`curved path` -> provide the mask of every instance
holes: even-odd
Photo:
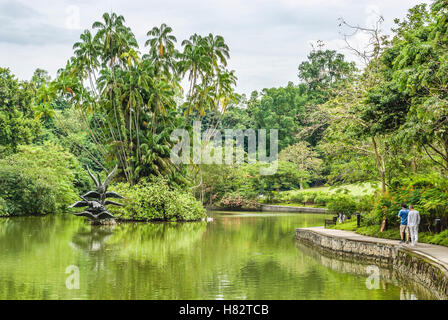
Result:
[[[399,248],[405,248],[410,251],[425,256],[443,266],[448,271],[448,247],[442,246],[423,243],[418,243],[414,248],[410,245],[402,244],[397,240],[392,240],[372,237],[360,235],[354,232],[334,229],[326,229],[323,227],[315,227],[311,228],[302,228],[302,230],[307,230],[315,232],[324,235],[357,241],[393,245]]]

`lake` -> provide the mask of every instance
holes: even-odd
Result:
[[[295,241],[294,228],[323,225],[324,215],[309,214],[212,212],[213,222],[183,223],[120,223],[115,226],[92,227],[83,219],[66,214],[41,217],[0,218],[0,299],[256,299],[419,299],[432,299],[431,293],[411,281],[402,279],[391,270],[359,261],[346,261],[333,257]],[[368,278],[375,272],[378,277]]]

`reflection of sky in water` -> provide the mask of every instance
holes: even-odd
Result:
[[[79,218],[70,216],[50,216],[37,218],[0,219],[0,286],[7,289],[0,290],[0,299],[396,299],[424,299],[429,297],[421,288],[398,277],[388,269],[381,269],[379,290],[369,290],[366,286],[366,265],[350,261],[342,261],[324,255],[317,250],[298,244],[294,239],[294,228],[321,225],[325,215],[308,214],[240,212],[212,212],[214,220],[208,223],[123,223],[111,228],[100,228],[92,227]],[[80,290],[68,290],[65,286],[66,276],[65,271],[68,265],[78,266],[80,271]]]

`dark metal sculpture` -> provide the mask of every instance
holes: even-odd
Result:
[[[87,169],[89,174],[96,186],[97,190],[95,191],[90,191],[80,197],[83,201],[78,201],[70,206],[68,208],[81,207],[89,207],[82,212],[72,214],[79,216],[83,216],[88,218],[94,223],[99,223],[103,220],[109,219],[113,221],[114,217],[111,213],[108,212],[106,205],[113,205],[122,206],[123,204],[108,200],[105,199],[110,198],[125,198],[120,195],[114,192],[108,192],[107,189],[110,182],[117,169],[117,165],[107,177],[102,184],[100,176],[98,173],[97,179],[90,171],[88,167]]]

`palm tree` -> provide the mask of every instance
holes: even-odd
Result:
[[[159,27],[161,28],[155,27],[146,33],[149,38],[145,43],[145,46],[150,46],[148,58],[152,61],[156,68],[157,73],[161,70],[166,76],[170,75],[174,76],[176,72],[175,67],[175,63],[174,59],[177,54],[174,45],[177,41],[176,37],[171,34],[173,29],[164,23]]]
[[[226,70],[229,49],[221,36],[209,35],[205,37],[195,34],[188,39],[182,42],[182,54],[175,49],[176,39],[172,32],[172,28],[165,24],[152,28],[147,34],[148,38],[145,45],[149,47],[148,53],[141,58],[134,34],[125,24],[124,17],[115,13],[104,13],[101,21],[94,22],[92,26],[93,31],[86,30],[81,34],[80,39],[73,47],[74,56],[59,73],[55,88],[69,98],[81,110],[92,136],[94,142],[104,149],[104,155],[106,159],[116,158],[123,175],[130,184],[137,183],[140,177],[160,174],[172,176],[175,181],[182,181],[179,169],[170,162],[170,151],[173,143],[170,138],[172,130],[187,123],[189,113],[195,110],[197,115],[204,117],[208,111],[220,107],[223,111],[227,102],[232,96],[236,78],[233,73]],[[176,99],[181,97],[180,77],[188,77],[189,89],[186,96],[186,109],[187,119],[180,117],[177,110]],[[45,116],[50,115],[42,105],[38,114]],[[84,86],[87,79],[91,86]],[[94,124],[99,118],[102,124]]]
[[[97,95],[96,86],[96,77],[95,72],[98,68],[100,64],[98,58],[100,51],[100,47],[98,43],[94,39],[90,31],[86,30],[79,36],[82,41],[74,43],[73,48],[76,59],[74,60],[76,67],[80,70],[84,70],[87,74],[82,74],[83,78],[88,76],[92,91],[93,90]]]
[[[198,108],[200,93],[197,91],[204,87],[197,84],[206,83],[208,78],[213,74],[212,60],[207,52],[206,44],[201,36],[194,34],[189,39],[182,42],[184,49],[181,55],[181,60],[179,64],[179,69],[184,76],[188,73],[189,86],[188,95],[187,93],[188,106],[186,111],[187,115]]]
[[[104,22],[97,21],[93,23],[92,28],[98,30],[95,36],[95,41],[102,45],[102,57],[103,61],[107,62],[110,67],[114,66],[117,63],[122,62],[122,66],[126,65],[127,61],[119,60],[123,58],[123,54],[127,53],[138,48],[138,45],[134,35],[130,29],[124,25],[125,20],[123,16],[113,13],[110,15],[104,12],[103,17]]]
[[[168,26],[163,22],[160,27],[161,28],[155,27],[149,31],[148,30],[147,36],[151,37],[145,42],[145,46],[150,45],[150,54],[154,57],[158,56],[163,57],[168,54],[171,54],[174,50],[174,43],[178,41],[175,36],[171,35],[172,31],[172,28]]]
[[[210,33],[207,37],[203,38],[205,42],[209,56],[212,61],[215,68],[218,69],[218,62],[223,66],[227,66],[227,61],[230,57],[229,52],[229,47],[225,43],[223,37],[219,35],[215,36]]]

